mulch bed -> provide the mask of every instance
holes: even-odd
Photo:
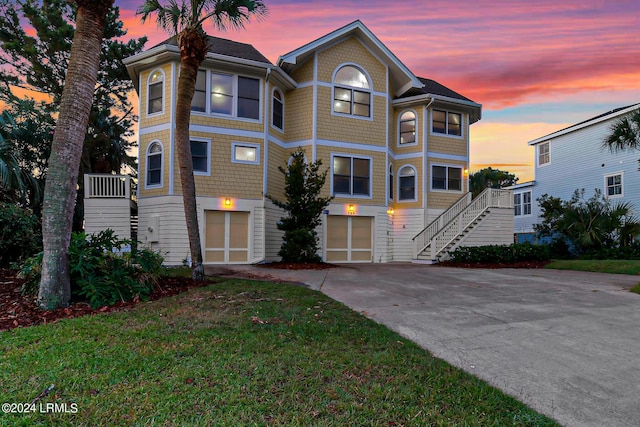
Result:
[[[269,262],[271,263],[256,264],[256,266],[263,268],[283,269],[292,270],[321,270],[335,268],[339,266],[333,264],[321,262],[307,263],[297,263],[275,262]]]
[[[436,266],[450,267],[465,268],[475,268],[492,269],[515,268],[535,269],[542,268],[546,265],[550,263],[550,261],[531,261],[511,263],[461,263],[449,261],[437,262],[439,263],[433,264]]]
[[[41,310],[37,305],[34,297],[25,296],[21,294],[21,287],[24,281],[16,276],[16,271],[0,269],[0,331],[4,331],[19,327],[31,326],[46,323],[53,323],[62,318],[72,318],[100,313],[105,313],[124,310],[136,305],[140,301],[122,302],[117,303],[113,306],[109,306],[93,309],[85,302],[73,302],[69,307],[55,310]],[[190,278],[174,277],[162,277],[155,292],[150,295],[149,300],[156,300],[163,297],[174,295],[195,287],[205,286],[211,282],[205,281],[201,282],[195,281]]]

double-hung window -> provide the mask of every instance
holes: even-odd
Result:
[[[520,193],[514,193],[514,215],[517,216],[531,215],[531,200],[532,196],[531,191],[528,191]]]
[[[284,98],[281,92],[275,89],[273,93],[272,104],[272,125],[277,128],[283,131],[284,119],[283,121],[284,111]]]
[[[354,116],[367,117],[371,117],[371,91],[369,82],[365,74],[360,70],[354,66],[347,65],[341,68],[336,74],[334,80],[334,90],[333,111],[337,113]]]
[[[403,166],[399,171],[399,200],[416,200],[416,170],[411,166]]]
[[[623,177],[621,173],[614,174],[605,176],[605,193],[607,198],[614,198],[623,196]]]
[[[333,194],[340,195],[346,195],[371,196],[371,159],[342,156],[333,156]]]
[[[210,151],[209,146],[209,141],[199,140],[191,140],[190,143],[193,166],[194,173],[199,174],[203,174],[207,175],[210,173],[209,164],[209,155]]]
[[[415,113],[411,111],[406,111],[400,115],[399,120],[399,145],[407,144],[411,144],[416,142],[416,120]]]
[[[433,110],[432,115],[432,133],[436,133],[457,136],[462,136],[462,114],[439,110]]]
[[[257,120],[260,118],[260,79],[228,74],[218,73],[206,70],[198,70],[195,91],[191,106],[192,111],[204,113]]]
[[[146,186],[151,187],[158,186],[162,186],[162,159],[163,149],[161,143],[156,141],[149,145],[147,153],[147,163]]]
[[[549,142],[547,142],[538,145],[538,166],[541,166],[550,163],[550,149]]]
[[[462,167],[445,166],[433,165],[432,167],[431,188],[434,190],[457,191],[462,191]]]
[[[164,105],[163,97],[164,93],[164,75],[161,70],[153,71],[149,77],[148,84],[148,105],[147,114],[151,114],[160,113],[163,111]]]

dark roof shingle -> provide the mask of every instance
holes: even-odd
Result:
[[[417,78],[424,84],[424,88],[412,88],[397,98],[403,98],[430,94],[443,96],[451,98],[458,99],[466,101],[475,102],[456,92],[449,88],[433,80],[419,77]]]
[[[267,58],[251,45],[213,36],[207,36],[209,52],[226,56],[249,60],[260,62],[268,64],[272,64]],[[177,37],[173,36],[155,46],[165,45],[165,44],[177,46]]]

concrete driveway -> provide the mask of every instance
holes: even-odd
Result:
[[[486,269],[462,269],[411,264],[346,265],[326,271],[281,271],[244,266],[256,275],[265,274],[287,280],[303,282],[411,339],[437,356],[477,376],[567,426],[640,426],[640,296],[627,291],[640,281],[640,277],[550,270]]]

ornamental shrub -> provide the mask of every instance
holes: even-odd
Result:
[[[536,245],[526,242],[526,243],[506,245],[492,245],[473,247],[462,247],[458,248],[450,254],[452,263],[473,263],[494,264],[539,261],[546,261],[550,260],[550,254],[548,245]]]
[[[72,298],[86,300],[94,308],[114,304],[118,301],[129,301],[137,297],[146,299],[156,287],[163,260],[162,255],[147,249],[139,249],[132,240],[118,239],[112,230],[108,229],[97,234],[88,236],[84,233],[73,233],[69,249]],[[42,252],[34,257],[26,260],[22,267],[22,275],[28,279],[22,291],[33,295],[37,292],[40,280],[42,260]]]
[[[37,216],[32,213],[29,209],[23,208],[11,203],[0,203],[0,268],[4,268],[8,267],[13,263],[20,262],[28,257],[32,256],[42,250],[41,226]]]

